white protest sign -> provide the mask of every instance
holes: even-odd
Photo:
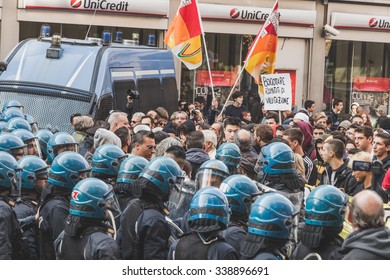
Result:
[[[283,74],[273,74],[261,75],[262,82],[264,91],[264,109],[269,110],[278,111],[291,110],[292,106],[292,89],[290,75],[291,74],[285,73]]]

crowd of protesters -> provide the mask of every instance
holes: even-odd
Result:
[[[70,117],[73,134],[41,128],[34,119],[23,112],[23,105],[16,100],[11,100],[4,104],[1,116],[2,132],[0,136],[0,208],[2,213],[0,223],[0,259],[275,259],[306,259],[314,256],[321,259],[390,259],[390,232],[385,225],[385,214],[383,206],[389,202],[390,180],[390,117],[380,116],[374,125],[362,107],[353,102],[349,114],[341,114],[344,108],[343,100],[334,98],[330,112],[317,112],[315,101],[307,100],[299,110],[278,112],[265,110],[260,100],[237,91],[232,94],[232,103],[225,108],[210,96],[197,96],[193,104],[179,99],[177,111],[170,114],[162,106],[146,112],[126,112],[112,111],[106,120],[94,120],[92,116],[77,113]],[[344,241],[340,236],[346,214],[353,227],[353,231]],[[305,187],[312,192],[303,198]],[[348,208],[348,196],[353,199]]]

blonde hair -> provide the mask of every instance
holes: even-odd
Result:
[[[354,160],[361,161],[371,162],[372,160],[370,153],[365,152],[361,151],[352,156],[348,164],[348,167],[351,168],[352,168]]]

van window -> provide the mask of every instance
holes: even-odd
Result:
[[[96,117],[97,120],[105,120],[109,115],[110,110],[114,109],[113,108],[113,101],[112,94],[110,93],[105,95],[100,98],[97,112]]]
[[[177,86],[175,77],[167,77],[162,79],[162,85],[164,97],[164,101],[165,107],[171,115],[174,111],[176,111],[177,110],[178,94]]]
[[[137,80],[139,95],[140,93],[139,111],[144,112],[154,109],[160,106],[164,106],[164,102],[161,87],[160,78],[141,78]]]
[[[126,112],[127,98],[127,91],[130,89],[135,90],[135,84],[134,80],[123,80],[119,81],[114,81],[114,86],[113,84],[114,92],[114,104],[115,110],[119,110],[125,112]]]

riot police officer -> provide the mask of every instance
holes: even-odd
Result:
[[[2,151],[6,152],[10,154],[17,160],[18,160],[24,156],[27,155],[27,148],[25,143],[18,137],[9,133],[5,133],[5,134],[0,135],[0,151]]]
[[[241,259],[252,260],[281,260],[286,259],[286,254],[283,249],[289,239],[292,226],[293,217],[296,213],[293,206],[292,202],[281,194],[274,192],[270,192],[259,196],[252,205],[249,216],[248,233],[242,242],[240,248]]]
[[[92,171],[92,176],[96,178],[100,179],[113,186],[115,183],[121,163],[121,162],[126,156],[122,149],[115,145],[111,144],[105,144],[98,147],[95,151],[93,155],[91,163]]]
[[[115,222],[112,220],[107,222],[107,217],[114,217],[113,212],[120,213],[119,205],[116,199],[112,186],[99,179],[93,178],[88,178],[79,182],[73,189],[70,201],[70,211],[64,230],[55,241],[54,247],[55,247],[57,259],[66,260],[107,260],[120,259],[120,252],[119,247],[115,240],[115,230],[112,226]]]
[[[15,186],[15,170],[17,167],[17,161],[8,153],[0,151],[0,176],[1,174],[0,183],[0,260],[19,259],[20,247],[21,230],[15,213],[12,208],[14,205],[14,201],[9,196],[12,190]]]
[[[169,213],[164,203],[168,200],[171,190],[176,184],[180,184],[184,178],[183,173],[178,164],[170,158],[162,157],[157,157],[150,161],[140,174],[138,180],[142,187],[140,198],[132,199],[122,215],[121,222],[121,227],[122,237],[119,241],[121,245],[122,255],[123,259],[166,259],[169,247],[168,241],[171,234],[170,229],[165,217]]]
[[[30,155],[34,155],[38,157],[42,158],[42,155],[39,140],[33,133],[27,130],[23,129],[15,129],[11,134],[15,135],[21,139],[26,145],[27,149],[27,154]]]
[[[38,230],[35,221],[35,216],[37,212],[41,193],[47,182],[48,170],[49,166],[40,157],[30,155],[29,156],[25,156],[18,161],[18,166],[19,172],[17,172],[17,179],[19,191],[14,208],[16,214],[23,232],[23,237],[28,249],[22,259],[39,259],[38,240]]]
[[[229,177],[222,182],[220,189],[226,196],[228,200],[231,211],[232,211],[229,223],[227,229],[222,232],[222,235],[227,243],[231,245],[239,253],[241,240],[245,237],[247,230],[248,217],[249,215],[251,204],[260,193],[256,185],[252,180],[245,176],[236,174]]]
[[[38,138],[42,155],[42,159],[45,160],[47,159],[47,144],[51,136],[53,136],[53,134],[50,130],[46,129],[41,129],[34,133],[34,135]]]
[[[348,201],[348,196],[337,188],[330,185],[321,185],[312,190],[306,200],[304,225],[299,234],[299,238],[300,242],[294,252],[293,251],[292,259],[302,260],[305,259],[323,259],[328,260],[335,251],[341,248],[343,240],[339,235],[343,228],[343,222]]]
[[[146,166],[148,162],[144,157],[132,155],[130,155],[121,163],[116,181],[116,185],[114,186],[114,190],[118,199],[119,204],[122,211],[126,208],[130,200],[136,197],[133,191],[131,186],[139,176],[141,172]]]
[[[206,186],[213,186],[219,188],[221,184],[229,175],[229,170],[227,166],[220,160],[214,159],[216,160],[209,160],[203,163],[199,168],[197,173],[195,177],[195,183],[196,191]]]
[[[78,152],[78,144],[70,134],[66,132],[58,132],[52,135],[47,143],[47,161],[50,165],[51,164],[56,156],[63,152],[67,151]]]
[[[238,169],[241,159],[241,152],[239,148],[236,144],[228,142],[226,142],[221,145],[217,148],[215,159],[219,160],[225,163],[229,170],[229,175],[233,175],[238,173]]]
[[[262,163],[262,172],[263,174],[260,183],[270,187],[276,190],[288,193],[296,193],[304,191],[305,181],[297,173],[295,168],[294,153],[288,145],[280,142],[275,142],[267,145],[262,148],[260,154],[260,159]]]
[[[91,169],[87,161],[80,155],[74,152],[63,152],[54,159],[49,171],[48,185],[44,189],[42,193],[42,203],[39,209],[39,221],[40,255],[40,259],[55,259],[55,255],[53,246],[53,242],[63,230],[69,213],[69,206],[70,196],[74,186],[81,180],[88,177]]]
[[[222,260],[237,259],[238,255],[234,248],[224,241],[219,232],[225,230],[229,224],[230,214],[229,204],[226,197],[221,190],[211,187],[205,187],[197,191],[191,201],[190,208],[189,226],[192,232],[175,241],[172,245],[169,252],[168,259],[183,260],[189,259],[206,260]]]

